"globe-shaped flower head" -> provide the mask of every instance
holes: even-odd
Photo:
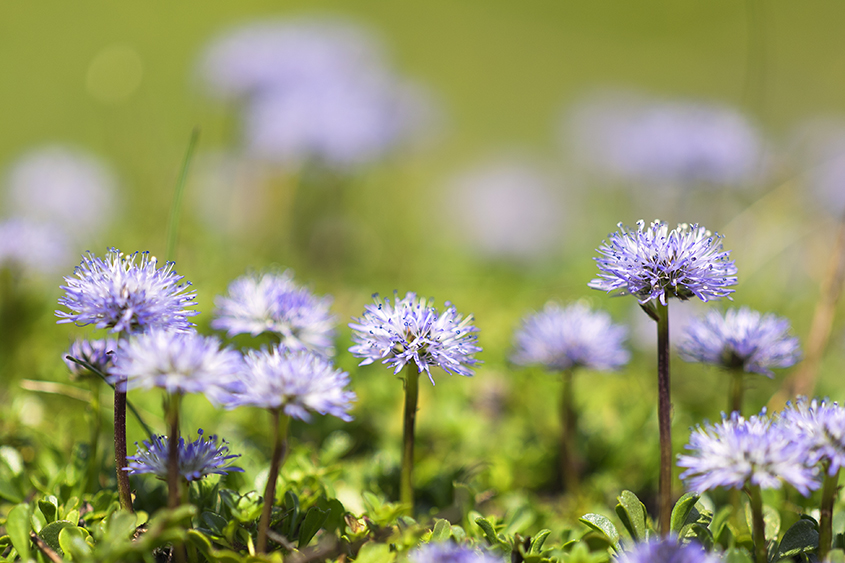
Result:
[[[84,362],[102,374],[106,374],[113,365],[115,352],[118,348],[118,342],[114,339],[105,339],[85,340],[79,339],[74,342],[63,356],[63,358],[71,373],[72,377],[84,377],[89,376],[100,377],[90,371],[86,366],[67,358],[69,356],[79,361]]]
[[[264,332],[276,334],[285,347],[292,350],[311,350],[328,357],[334,354],[333,342],[336,319],[330,312],[331,297],[317,297],[308,290],[295,284],[290,273],[286,272],[280,275],[271,273],[244,276],[233,281],[229,286],[227,296],[215,299],[217,318],[212,321],[212,328],[226,330],[229,336],[246,333],[256,336]]]
[[[71,311],[56,311],[60,323],[74,322],[78,325],[94,324],[98,328],[107,328],[114,332],[136,333],[158,328],[174,331],[186,331],[194,327],[187,318],[199,313],[185,308],[192,306],[196,295],[189,282],[181,283],[184,278],[175,272],[173,262],[168,262],[162,268],[157,268],[157,260],[146,252],[127,255],[112,247],[103,259],[88,253],[76,268],[73,277],[65,277],[66,285],[60,286],[66,293],[58,301]]]
[[[796,402],[788,404],[786,409],[780,414],[779,423],[792,436],[794,441],[803,443],[809,450],[809,462],[813,464],[824,462],[830,476],[836,475],[840,468],[845,466],[845,409],[836,402],[814,399],[810,401],[801,396]]]
[[[378,295],[374,295],[374,304],[365,306],[364,315],[348,325],[353,329],[352,339],[356,344],[349,349],[352,354],[363,359],[359,365],[366,365],[380,360],[397,374],[411,361],[416,365],[420,373],[425,372],[434,385],[430,367],[439,367],[449,373],[469,376],[473,375],[472,367],[480,362],[473,355],[482,350],[477,344],[477,328],[471,324],[473,320],[472,315],[463,316],[447,301],[445,310],[441,313],[433,306],[433,301],[417,297],[415,293],[409,292],[401,300],[395,293],[393,305],[388,298],[381,300]]]
[[[442,542],[440,543],[429,543],[421,546],[413,550],[409,553],[409,559],[410,563],[502,563],[503,559],[481,551],[449,542]]]
[[[240,457],[240,454],[229,454],[228,443],[224,440],[218,446],[217,436],[213,435],[206,439],[203,435],[203,430],[199,428],[197,440],[186,444],[184,438],[179,438],[178,451],[178,472],[185,479],[189,481],[199,480],[208,475],[215,474],[225,475],[229,472],[243,472],[243,469],[231,465],[233,459]],[[169,440],[167,436],[153,435],[150,440],[143,442],[143,448],[139,447],[136,455],[126,458],[131,462],[124,470],[131,474],[140,474],[151,473],[163,480],[167,480],[168,468],[168,456]]]
[[[676,537],[670,536],[663,539],[654,539],[634,545],[631,549],[620,554],[616,560],[619,563],[718,563],[720,559],[704,550],[702,546],[695,542],[680,543]]]
[[[203,393],[214,402],[221,402],[226,399],[228,393],[239,386],[238,381],[243,368],[241,354],[231,349],[221,349],[219,341],[213,337],[204,337],[194,332],[173,332],[154,330],[120,342],[114,365],[110,370],[109,380],[114,383],[125,382],[127,389],[141,388],[145,389],[160,388],[169,393]]]
[[[628,330],[623,326],[613,324],[609,314],[600,311],[592,312],[586,304],[578,302],[564,308],[556,303],[548,303],[542,311],[526,317],[514,337],[515,349],[511,357],[514,363],[525,366],[538,365],[553,370],[561,371],[580,366],[601,371],[617,369],[628,361],[630,354],[623,346]]]
[[[279,347],[271,350],[251,351],[244,358],[246,368],[241,378],[242,389],[228,397],[224,404],[228,407],[253,406],[272,410],[279,409],[286,415],[303,420],[310,420],[310,413],[330,414],[346,421],[352,420],[348,413],[356,394],[345,389],[349,382],[349,374],[334,367],[330,361],[319,355],[305,350],[293,351]]]
[[[782,480],[789,483],[805,496],[819,487],[815,469],[810,462],[807,445],[797,440],[779,424],[774,424],[764,413],[746,419],[734,411],[729,418],[725,417],[720,423],[695,428],[686,447],[692,454],[678,456],[678,465],[687,469],[680,476],[686,483],[689,490],[699,493],[721,487],[742,489],[747,483],[764,489],[780,489]]]
[[[772,314],[763,315],[746,307],[730,309],[723,315],[717,311],[712,310],[688,324],[678,352],[685,361],[706,363],[733,369],[739,369],[772,377],[772,368],[783,368],[793,366],[801,356],[798,339],[789,333],[790,326],[788,320]]]
[[[734,290],[729,287],[737,283],[735,263],[728,257],[729,252],[722,250],[721,237],[697,225],[682,224],[670,231],[666,223],[654,220],[648,228],[642,220],[637,222],[637,230],[631,230],[619,224],[618,231],[610,234],[610,241],[602,244],[598,251],[602,256],[595,259],[601,272],[598,277],[589,283],[589,287],[609,292],[616,291],[621,295],[634,295],[642,306],[656,299],[665,306],[670,296],[685,300],[695,296],[704,301],[729,296]]]

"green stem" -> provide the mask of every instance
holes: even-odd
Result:
[[[419,372],[415,370],[413,366],[409,364],[405,369],[405,395],[403,441],[403,454],[400,481],[400,501],[404,506],[407,515],[413,516],[414,506],[413,472],[414,454],[414,437],[419,387]]]
[[[97,491],[99,480],[99,472],[100,468],[99,459],[99,444],[102,425],[101,412],[101,383],[99,379],[91,377],[89,380],[89,385],[91,393],[91,401],[89,407],[90,421],[89,419],[90,433],[89,460],[88,471],[86,482],[86,491],[93,494]]]
[[[833,507],[838,489],[839,470],[830,476],[827,471],[828,467],[824,467],[825,473],[823,484],[821,505],[820,509],[819,532],[818,561],[825,561],[832,546],[833,535],[832,530]]]
[[[737,412],[742,415],[741,409],[742,407],[744,388],[743,390],[743,369],[730,369],[731,385],[729,404],[729,409],[728,413]]]
[[[189,169],[193,154],[199,138],[199,128],[195,127],[192,131],[187,150],[182,165],[173,200],[170,211],[170,215],[167,236],[166,260],[174,260],[175,249],[178,233],[178,227],[180,219],[181,203],[185,188]]]
[[[579,483],[579,475],[577,451],[575,443],[577,432],[577,416],[574,406],[573,376],[574,372],[571,368],[562,372],[563,382],[563,392],[561,402],[561,423],[562,427],[561,438],[561,475],[563,479],[563,490],[569,492],[578,491]]]
[[[669,317],[668,302],[665,306],[657,301],[656,307],[659,318],[658,323],[658,408],[660,451],[659,493],[659,524],[661,536],[666,537],[670,531],[672,503],[671,479],[672,471],[671,410],[669,355]]]
[[[767,550],[765,534],[765,524],[763,514],[763,506],[761,492],[759,485],[752,485],[748,484],[745,489],[750,499],[750,503],[752,514],[752,534],[754,545],[755,563],[767,563]]]
[[[169,395],[166,401],[166,415],[169,429],[168,436],[167,469],[168,503],[168,508],[174,509],[180,506],[181,497],[179,487],[180,487],[179,462],[179,442],[180,438],[179,425],[179,411],[182,395],[178,392]]]
[[[126,394],[124,381],[116,381],[115,385],[114,398],[114,426],[115,458],[116,474],[120,507],[133,513],[131,493],[131,487],[129,481],[128,472],[123,469],[127,466],[126,460],[127,454],[126,427]]]
[[[267,533],[269,526],[271,513],[275,500],[276,482],[287,451],[287,436],[290,417],[281,413],[281,408],[277,408],[270,411],[272,421],[274,446],[269,473],[264,495],[264,504],[259,523],[256,551],[260,553],[267,553]]]

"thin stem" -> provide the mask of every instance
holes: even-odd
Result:
[[[731,387],[729,401],[729,409],[728,413],[735,412],[741,413],[744,392],[743,383],[743,379],[744,373],[742,369],[730,369]]]
[[[256,551],[260,553],[266,553],[267,547],[267,539],[271,513],[275,500],[276,482],[287,451],[287,434],[290,417],[281,413],[281,409],[277,408],[270,411],[272,421],[274,446],[269,473],[264,495],[264,504],[259,523]]]
[[[664,305],[657,302],[657,311],[659,316],[658,325],[658,407],[660,450],[659,497],[659,522],[660,532],[664,537],[669,534],[671,522],[672,498],[671,486],[672,464],[671,419],[670,375],[669,362],[669,316],[668,303]]]
[[[754,545],[755,563],[767,563],[767,551],[765,533],[765,524],[763,516],[763,508],[761,492],[759,485],[752,485],[748,484],[745,489],[750,499],[750,503],[752,514],[752,534]]]
[[[400,481],[400,502],[405,506],[406,514],[412,516],[414,509],[413,469],[414,457],[414,440],[415,422],[418,402],[419,380],[419,374],[413,366],[409,365],[405,369],[405,396],[403,442],[403,454]]]
[[[168,439],[167,467],[168,507],[172,509],[177,508],[180,504],[181,497],[179,488],[180,486],[179,463],[179,442],[180,438],[179,425],[179,409],[181,401],[181,393],[177,392],[169,395],[166,401],[166,415],[169,428]]]
[[[561,473],[563,490],[569,492],[577,491],[579,484],[579,461],[577,457],[577,450],[575,442],[577,433],[577,414],[574,407],[573,390],[573,380],[574,370],[569,369],[562,372],[563,386],[560,415],[561,419]]]
[[[131,487],[129,481],[128,472],[123,469],[128,466],[126,462],[127,452],[126,429],[126,400],[125,381],[115,381],[114,402],[114,421],[115,463],[119,500],[121,508],[133,512],[131,493]]]
[[[166,260],[174,260],[175,251],[178,232],[178,227],[180,220],[181,202],[187,181],[188,172],[194,151],[198,142],[200,130],[196,126],[192,131],[187,150],[183,161],[170,210],[170,216],[168,225],[166,255]]]
[[[91,395],[89,407],[90,421],[89,420],[90,432],[89,459],[88,472],[86,483],[86,491],[90,493],[96,493],[99,477],[99,472],[100,468],[99,459],[99,443],[102,426],[101,409],[101,384],[100,380],[93,377],[89,379],[89,384]]]
[[[825,561],[832,546],[832,542],[833,536],[832,529],[833,507],[838,489],[839,470],[837,470],[833,475],[829,475],[825,466],[825,474],[823,484],[821,505],[820,509],[819,532],[819,542],[817,554],[819,561]]]

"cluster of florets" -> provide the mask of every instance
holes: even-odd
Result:
[[[589,288],[635,296],[642,305],[656,300],[665,306],[670,296],[685,300],[694,296],[706,301],[728,296],[735,291],[729,287],[737,283],[737,270],[733,260],[729,260],[729,251],[723,251],[720,237],[697,225],[682,224],[670,231],[665,222],[655,221],[648,226],[642,220],[637,222],[637,230],[632,230],[619,223],[617,232],[611,233],[609,242],[603,242],[598,251],[602,256],[595,259],[601,272],[598,277],[589,283]]]
[[[767,489],[780,488],[783,482],[791,485],[805,496],[819,487],[819,463],[834,475],[845,459],[845,411],[838,404],[821,401],[807,402],[803,397],[773,418],[764,413],[746,418],[735,412],[715,425],[708,424],[694,428],[687,448],[692,453],[678,456],[678,465],[687,469],[680,475],[691,491],[702,492],[720,487],[740,489],[749,485]]]
[[[801,354],[798,339],[790,334],[790,324],[787,319],[771,314],[763,315],[746,307],[730,309],[723,314],[713,310],[692,321],[686,327],[684,337],[679,347],[679,356],[688,361],[706,363],[730,369],[739,369],[772,377],[772,368],[785,368],[794,365],[800,358]]]
[[[542,311],[525,317],[520,328],[514,336],[514,351],[510,358],[515,364],[527,366],[538,365],[551,370],[564,371],[578,366],[601,371],[617,369],[629,361],[630,354],[623,346],[628,330],[623,326],[614,324],[609,314],[601,311],[593,311],[584,303],[575,303],[564,308],[556,303],[548,303]]]
[[[434,385],[431,368],[438,367],[449,373],[467,376],[473,376],[472,367],[480,362],[473,355],[482,350],[477,344],[477,329],[472,323],[473,315],[463,316],[447,301],[445,311],[439,312],[433,305],[433,300],[418,297],[415,293],[409,291],[403,299],[395,295],[392,305],[389,299],[380,299],[376,293],[373,304],[366,306],[364,315],[349,325],[353,330],[351,353],[363,359],[359,365],[366,365],[380,360],[397,374],[409,363],[413,363],[420,373],[425,372]]]
[[[78,339],[72,343],[67,352],[63,355],[63,359],[68,367],[73,377],[85,377],[90,376],[101,377],[106,375],[114,364],[114,359],[118,346],[117,340],[111,338],[90,340]]]
[[[243,469],[231,465],[232,461],[240,456],[240,454],[229,454],[228,443],[223,439],[219,445],[216,434],[204,439],[202,429],[198,429],[198,438],[192,442],[185,442],[184,438],[179,438],[178,449],[178,464],[179,474],[188,481],[195,481],[212,474],[224,475],[230,472],[243,472]],[[168,472],[168,464],[169,440],[167,436],[153,435],[150,440],[143,442],[143,447],[139,446],[136,455],[126,458],[131,463],[124,469],[131,474],[153,474],[160,479],[166,480]]]

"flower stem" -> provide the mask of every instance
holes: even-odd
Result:
[[[658,302],[657,311],[659,316],[658,325],[658,408],[660,451],[659,493],[659,526],[661,535],[665,537],[670,532],[672,503],[671,481],[672,469],[671,416],[670,378],[669,361],[669,318],[668,303],[664,305]]]
[[[746,491],[750,499],[752,517],[752,532],[754,547],[755,563],[767,563],[767,551],[765,533],[765,524],[763,516],[763,508],[761,492],[759,485],[753,485],[747,484]]]
[[[166,401],[166,415],[169,428],[168,439],[167,466],[168,508],[177,508],[180,504],[181,495],[179,489],[180,484],[179,473],[179,442],[180,438],[179,425],[179,409],[181,401],[181,393],[177,392],[169,395]]]
[[[832,530],[833,506],[838,489],[839,470],[832,475],[827,474],[827,467],[825,467],[825,474],[823,484],[821,504],[820,509],[819,532],[819,542],[817,554],[819,561],[825,561],[832,546],[833,535]]]
[[[405,370],[405,396],[403,442],[403,453],[400,482],[400,501],[405,507],[407,515],[413,516],[414,506],[413,473],[414,451],[414,433],[418,399],[419,383],[419,373],[409,365]]]
[[[126,430],[126,394],[124,381],[116,381],[115,385],[114,398],[114,434],[115,456],[116,474],[119,500],[121,508],[133,512],[130,484],[128,474],[124,469],[127,465],[126,461],[127,453]]]
[[[281,409],[277,408],[270,411],[272,420],[274,446],[269,473],[264,495],[264,504],[259,523],[256,551],[260,553],[267,553],[267,533],[269,526],[271,513],[275,500],[276,482],[287,451],[287,436],[290,417],[281,413]]]
[[[99,456],[99,444],[102,425],[101,412],[101,383],[98,378],[94,377],[89,379],[89,385],[91,393],[91,401],[89,406],[90,422],[90,435],[89,458],[88,472],[86,480],[86,492],[93,493],[97,492],[100,471]]]
[[[730,369],[731,387],[729,402],[729,409],[728,413],[737,412],[742,415],[741,409],[742,407],[744,388],[743,390],[743,373],[742,369]]]
[[[573,389],[573,377],[574,373],[572,369],[568,369],[562,372],[563,382],[563,390],[561,404],[561,422],[562,428],[560,445],[561,449],[561,471],[563,490],[568,492],[576,491],[579,486],[579,472],[577,454],[577,449],[575,444],[577,429],[577,415],[574,408]]]

